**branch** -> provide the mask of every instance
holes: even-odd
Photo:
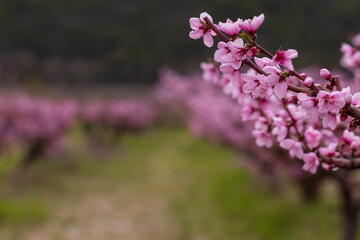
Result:
[[[209,26],[209,28],[213,30],[223,41],[227,43],[227,42],[231,41],[216,27],[208,17],[205,17],[204,19]]]
[[[329,90],[320,85],[316,87],[313,83],[312,85],[309,89],[305,88],[302,88],[288,84],[288,89],[292,91],[297,92],[307,93],[315,97],[319,91],[319,89],[329,91]],[[226,43],[230,41],[210,20],[208,17],[203,18],[206,22],[209,28],[211,29]],[[359,120],[360,120],[360,109],[351,104],[350,103],[349,110],[349,115]],[[252,68],[257,72],[266,76],[269,75],[261,69],[255,64],[248,59],[244,59],[245,63],[246,64]],[[274,56],[265,49],[256,43],[255,42],[255,46],[259,48],[261,52],[270,57]],[[291,71],[289,70],[291,75],[292,75],[303,81],[304,80],[305,80],[300,74],[295,71]],[[341,87],[341,85],[338,86]]]

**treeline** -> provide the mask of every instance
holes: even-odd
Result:
[[[318,64],[330,68],[337,65],[340,55],[337,50],[342,42],[347,41],[350,34],[359,31],[360,13],[360,0],[321,0],[317,1],[307,0],[300,1],[280,0],[251,0],[246,1],[232,0],[199,1],[137,0],[54,0],[50,1],[42,0],[0,0],[0,70],[2,82],[21,84],[30,81],[53,83],[77,83],[81,84],[94,83],[135,83],[154,82],[157,78],[157,72],[160,66],[166,65],[181,71],[192,70],[198,68],[198,62],[210,55],[210,50],[199,47],[200,41],[191,41],[188,37],[189,28],[188,19],[192,16],[197,16],[203,11],[208,11],[218,21],[230,16],[234,19],[238,17],[247,18],[263,12],[267,18],[260,31],[265,46],[274,51],[270,46],[279,46],[299,49],[300,56],[296,64],[304,66],[311,64]]]

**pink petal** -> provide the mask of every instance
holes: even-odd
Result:
[[[201,23],[199,18],[193,18],[195,17],[191,18],[190,17],[189,24],[190,22],[190,27],[194,30],[195,30],[203,26],[203,24]]]
[[[255,57],[254,59],[256,64],[262,69],[266,66],[268,66],[269,65],[271,60],[269,58],[265,57],[261,58]]]
[[[322,123],[323,121],[323,126],[324,128],[328,127],[328,126],[330,122],[330,115],[328,114],[327,113],[324,117]]]
[[[206,32],[203,38],[204,44],[208,47],[212,47],[214,42],[213,38],[212,37],[209,32],[210,31]]]
[[[242,88],[243,92],[245,93],[249,93],[253,92],[258,85],[258,83],[254,82],[248,82],[247,84],[246,82]]]
[[[229,53],[225,55],[221,58],[221,61],[228,63],[231,63],[235,60],[232,54],[233,53]]]
[[[252,22],[251,26],[252,25],[254,31],[255,31],[260,27],[263,22],[265,17],[264,14],[262,14],[258,16],[253,18]]]
[[[189,33],[189,37],[193,39],[199,39],[202,35],[203,37],[203,30],[199,29],[195,30],[194,30]]]
[[[220,71],[224,73],[231,74],[232,74],[232,73],[234,70],[231,64],[227,63],[229,64],[222,64],[220,67]]]
[[[279,82],[279,76],[276,74],[272,74],[266,77],[264,82],[265,82],[267,86],[272,86],[277,83]]]
[[[262,69],[267,73],[272,74],[277,74],[278,72],[276,68],[272,66],[266,66]]]
[[[311,99],[311,97],[304,93],[299,93],[298,92],[297,97],[300,101],[303,101]]]
[[[246,82],[253,82],[257,80],[257,77],[253,75],[249,74],[243,74],[243,80]]]
[[[352,104],[357,105],[355,106],[359,106],[360,104],[360,92],[356,93],[355,93],[352,98]]]
[[[238,47],[242,48],[244,45],[243,39],[241,38],[236,39],[233,43],[236,47]]]
[[[287,84],[284,80],[283,82],[277,83],[275,84],[274,91],[275,95],[280,99],[284,98],[287,92]]]
[[[292,49],[289,49],[285,51],[285,55],[287,59],[288,58],[292,59],[297,57],[298,56],[298,52],[296,50]]]
[[[221,62],[221,58],[225,55],[228,54],[228,50],[226,49],[219,49],[215,51],[214,58],[216,61]]]
[[[280,146],[284,149],[289,150],[294,144],[294,140],[290,139],[286,139],[280,143]]]
[[[237,70],[240,69],[242,62],[240,61],[236,61],[232,63],[233,68]]]
[[[241,75],[240,71],[234,71],[231,75],[231,77],[230,78],[232,83],[234,87],[239,88],[243,83],[242,75]]]
[[[283,61],[282,65],[286,68],[290,70],[294,70],[294,68],[291,60],[287,60],[287,59]]]
[[[337,119],[336,115],[331,115],[331,116],[328,126],[333,130],[335,130],[337,127]]]
[[[211,16],[206,12],[204,12],[200,14],[200,19],[203,20],[206,18],[204,17],[208,17],[211,22],[213,22],[213,20]]]

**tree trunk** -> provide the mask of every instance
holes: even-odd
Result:
[[[41,156],[43,153],[45,149],[45,143],[42,141],[37,141],[30,145],[21,163],[21,165],[20,167],[25,170],[31,165],[38,160],[39,156]]]
[[[354,189],[351,185],[349,181],[349,172],[344,172],[337,176],[337,180],[338,180],[341,193],[342,200],[342,204],[343,224],[343,240],[355,240],[357,236],[357,229],[359,213],[359,201],[354,196]]]
[[[298,182],[302,195],[303,201],[307,203],[314,202],[318,199],[319,193],[319,187],[320,181],[316,181],[319,180],[317,179],[314,181],[310,181],[313,179],[311,178],[307,178],[307,177],[305,178],[298,181]]]
[[[295,181],[298,185],[302,194],[302,199],[303,197],[304,202],[311,203],[309,202],[314,202],[318,199],[319,195],[319,193],[320,185],[325,178],[330,177],[329,173],[325,171],[319,170],[315,175],[307,173],[304,173],[304,175],[297,178],[295,178]]]
[[[345,186],[346,187],[342,187],[341,192],[342,190],[343,210],[342,208],[344,220],[343,221],[344,226],[343,227],[344,240],[354,240],[356,239],[357,231],[358,220],[359,208],[357,201],[354,200],[352,196],[350,188]]]

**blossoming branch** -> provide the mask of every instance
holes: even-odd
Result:
[[[324,85],[315,82],[314,78],[305,73],[298,73],[293,66],[293,59],[298,58],[298,52],[293,49],[284,50],[280,49],[273,55],[257,43],[257,32],[266,17],[262,14],[251,19],[233,21],[229,19],[225,22],[213,23],[213,19],[206,11],[198,18],[190,18],[190,38],[196,39],[203,38],[204,44],[211,48],[214,44],[213,36],[217,35],[221,39],[214,54],[214,61],[210,63],[202,63],[201,66],[204,71],[204,78],[222,86],[225,92],[237,100],[241,107],[243,120],[252,122],[254,127],[252,134],[255,138],[258,146],[270,147],[277,143],[281,148],[289,151],[290,156],[299,158],[304,161],[303,169],[315,174],[320,164],[326,170],[335,170],[340,167],[349,169],[360,168],[360,138],[357,134],[357,128],[360,124],[360,93],[351,94],[350,87],[342,87],[341,79],[326,69],[320,69],[320,76],[328,83]],[[359,79],[360,73],[358,69],[360,58],[360,36],[356,36],[353,41],[355,48],[345,43],[341,49],[344,54],[341,61],[344,66],[351,69]]]

